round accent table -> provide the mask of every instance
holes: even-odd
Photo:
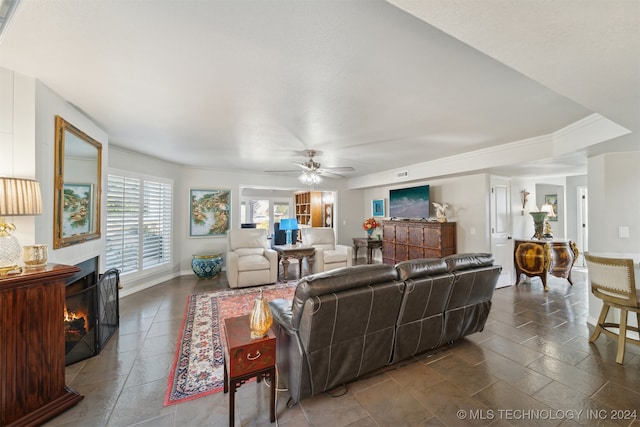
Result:
[[[222,269],[223,260],[222,259],[221,253],[198,253],[192,255],[192,270],[199,278],[211,279],[217,276]]]

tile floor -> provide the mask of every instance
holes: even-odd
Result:
[[[484,331],[472,335],[449,348],[411,360],[348,385],[347,389],[319,395],[305,400],[292,408],[286,408],[287,392],[278,393],[277,412],[278,424],[284,426],[359,426],[560,425],[640,426],[640,421],[631,419],[632,411],[640,412],[640,347],[628,345],[624,367],[615,363],[616,344],[602,334],[594,346],[587,343],[591,328],[587,325],[588,289],[583,272],[574,271],[574,286],[552,276],[549,281],[549,293],[544,293],[539,282],[498,289],[494,294],[492,311]],[[67,367],[67,384],[86,397],[79,404],[49,422],[46,426],[226,426],[228,421],[228,396],[222,393],[167,407],[163,403],[187,296],[193,293],[228,288],[224,274],[213,280],[199,280],[194,276],[183,276],[121,299],[121,327],[100,355]],[[268,426],[268,390],[263,382],[242,385],[237,394],[236,426]]]

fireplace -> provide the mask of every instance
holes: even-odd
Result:
[[[115,269],[110,270],[101,275],[97,275],[98,258],[94,257],[75,266],[82,269],[66,281],[65,292],[64,324],[65,330],[65,365],[69,365],[99,354],[119,326],[119,302],[118,298],[119,278],[119,272]]]

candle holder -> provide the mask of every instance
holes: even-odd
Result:
[[[25,265],[25,268],[30,269],[40,268],[46,266],[48,257],[46,244],[37,244],[35,245],[29,245],[23,247],[23,261]]]

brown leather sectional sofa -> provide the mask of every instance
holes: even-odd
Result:
[[[274,300],[269,303],[275,320],[274,326],[278,339],[277,357],[280,380],[288,387],[293,403],[354,380],[375,370],[441,346],[483,329],[491,307],[491,299],[502,267],[495,265],[492,254],[474,253],[454,255],[439,259],[424,259],[404,261],[394,266],[382,264],[352,266],[307,276],[299,281],[292,300]]]

